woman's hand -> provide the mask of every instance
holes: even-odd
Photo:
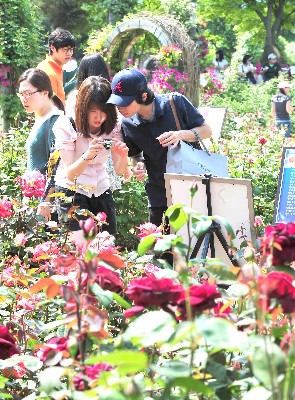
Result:
[[[118,140],[119,139],[112,139],[114,140],[114,144],[111,149],[111,150],[115,152],[122,157],[126,157],[128,154],[129,149],[128,149],[127,145],[123,142]]]
[[[84,153],[83,158],[87,160],[91,160],[95,158],[101,151],[104,148],[102,140],[99,138],[94,138],[89,142],[89,146],[88,150]]]

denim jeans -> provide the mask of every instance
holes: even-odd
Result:
[[[279,127],[283,127],[285,130],[285,137],[290,137],[291,133],[291,123],[290,119],[289,121],[278,121],[277,119],[276,124],[276,126]]]

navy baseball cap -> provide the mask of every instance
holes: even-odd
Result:
[[[134,68],[127,68],[129,69],[124,69],[118,72],[114,77],[111,84],[112,92],[110,97],[107,102],[122,107],[127,107],[137,98],[139,94],[144,93],[147,89],[147,82],[146,78],[144,74],[138,70]]]

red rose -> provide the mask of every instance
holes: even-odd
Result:
[[[88,381],[96,380],[102,371],[109,371],[113,369],[109,364],[102,362],[102,363],[91,365],[93,366],[86,366],[85,369],[85,375],[82,373],[80,373],[75,376],[74,377],[73,381],[75,389],[79,391],[83,391],[89,389]]]
[[[9,332],[6,326],[2,325],[0,325],[0,359],[5,359],[9,358],[15,354],[20,354],[20,349],[16,346],[16,342],[14,338]]]
[[[117,273],[109,269],[102,266],[97,267],[97,276],[95,280],[95,282],[99,284],[104,290],[109,290],[113,292],[119,293],[120,292],[124,289],[124,286],[122,281]]]
[[[291,262],[295,260],[295,223],[279,223],[275,226],[267,226],[265,229],[264,236],[262,239],[260,246],[260,251],[264,254],[268,255],[273,254],[273,260],[272,262],[274,266],[283,264],[286,262]]]
[[[258,279],[258,289],[261,294],[269,300],[272,299],[277,299],[285,313],[293,313],[295,310],[295,288],[293,285],[294,278],[290,275],[286,273],[282,272],[272,272],[266,276],[261,275]],[[263,302],[264,305],[270,302]]]
[[[41,348],[39,350],[37,353],[37,357],[47,365],[56,365],[60,362],[64,355],[63,352],[67,351],[68,338],[62,337],[60,338],[56,338],[50,339],[48,343]]]
[[[192,310],[193,315],[204,310],[212,308],[216,306],[215,299],[221,297],[220,293],[217,290],[217,286],[205,283],[199,286],[194,285],[189,288],[189,299]],[[178,302],[178,310],[180,313],[180,319],[186,319],[186,315],[185,292],[183,292]]]
[[[153,276],[149,276],[132,280],[129,285],[125,293],[133,300],[136,305],[147,307],[152,306],[164,306],[168,304],[176,304],[180,297],[184,289],[180,284],[174,282],[172,279],[166,278],[157,279],[157,278]]]
[[[9,378],[19,379],[23,377],[26,373],[26,368],[23,362],[21,362],[19,363],[13,367],[8,367],[3,369],[1,372],[4,377]]]

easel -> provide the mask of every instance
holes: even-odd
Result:
[[[240,266],[234,255],[230,254],[229,250],[229,246],[221,230],[220,224],[214,220],[213,220],[211,225],[205,234],[199,237],[195,246],[191,254],[190,258],[195,258],[199,251],[203,242],[203,246],[201,254],[201,259],[205,260],[207,256],[210,245],[211,253],[211,257],[215,259],[214,233],[234,266]],[[211,197],[210,180],[212,176],[211,174],[205,174],[202,178],[202,184],[206,185],[207,208],[208,212],[208,216],[212,216],[212,206]]]

